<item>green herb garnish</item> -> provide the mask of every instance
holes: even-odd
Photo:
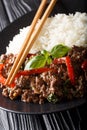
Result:
[[[51,57],[50,59],[50,55],[46,50],[42,50],[44,51],[41,51],[40,55],[35,56],[31,59],[29,61],[26,65],[25,68],[25,70],[27,70],[35,68],[40,68],[45,66],[47,64],[45,63],[50,64],[52,61]]]
[[[31,69],[44,67],[46,64],[48,65],[52,63],[52,59],[54,58],[58,58],[62,57],[66,55],[70,49],[70,48],[61,44],[59,45],[57,45],[54,47],[53,48],[51,51],[52,52],[49,52],[45,50],[41,51],[39,55],[35,56],[29,60],[27,64],[26,64],[24,69],[26,70],[30,70]]]
[[[70,48],[64,45],[61,44],[59,45],[54,46],[52,50],[51,49],[51,54],[52,58],[60,58],[66,55],[70,49]]]

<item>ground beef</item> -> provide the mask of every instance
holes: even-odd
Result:
[[[51,63],[53,64],[49,65],[49,68],[52,68],[52,70],[47,72],[44,72],[40,74],[34,74],[26,76],[21,76],[15,80],[15,82],[16,86],[13,88],[7,88],[9,87],[4,88],[2,94],[7,97],[8,97],[13,100],[19,97],[20,97],[23,102],[32,102],[41,104],[48,100],[49,101],[56,101],[67,100],[71,100],[75,98],[79,98],[83,97],[86,92],[87,88],[87,70],[84,71],[81,67],[82,63],[86,60],[87,60],[87,48],[74,46],[69,52],[67,55],[71,58],[72,65],[74,69],[75,75],[75,84],[73,85],[70,80],[68,75],[67,68],[66,64],[62,63],[61,64],[57,64]],[[15,58],[16,57],[12,54],[8,55],[2,55],[0,59],[2,61],[5,63],[4,69],[3,69],[2,73],[5,78],[7,77],[10,70],[14,62]],[[51,98],[56,98],[54,99]]]
[[[82,71],[84,70],[81,69],[81,65],[84,60],[87,60],[87,48],[74,46],[70,52],[68,54],[71,58],[74,69],[74,70],[76,74],[76,76],[82,75]]]
[[[3,71],[4,72],[2,72],[4,77],[7,78],[8,75],[10,70],[11,70],[11,68],[15,60],[16,56],[12,54],[8,54],[8,55],[3,54],[2,56],[1,54],[0,60],[2,63],[3,61],[5,65]]]

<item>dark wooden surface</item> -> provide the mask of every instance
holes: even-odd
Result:
[[[37,9],[39,5],[41,0],[0,0],[0,30],[1,30],[7,26],[7,25],[23,15],[33,10]],[[62,1],[58,1],[55,8],[55,12],[68,13],[72,13],[78,11],[83,12],[87,12],[87,0],[60,0]]]
[[[83,106],[80,108],[76,108],[72,110],[56,113],[45,115],[36,115],[38,116],[32,115],[24,115],[7,112],[0,109],[0,130],[87,130],[87,106]],[[31,11],[37,9],[40,3],[40,0],[0,0],[0,31],[1,31],[7,26],[11,23],[18,18]],[[87,12],[87,0],[60,0],[62,1],[58,1],[55,8],[55,13],[59,12],[62,13],[66,12],[67,13],[71,13],[77,11],[83,12]]]

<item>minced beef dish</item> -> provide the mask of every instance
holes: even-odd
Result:
[[[47,61],[44,66],[40,66],[40,68],[36,67],[38,68],[28,69],[30,70],[25,69],[26,64],[28,64],[28,61],[37,56],[42,55],[39,51],[37,54],[28,54],[28,55],[25,60],[25,61],[16,75],[14,80],[12,84],[10,85],[5,85],[6,78],[7,78],[13,64],[17,55],[9,54],[8,55],[4,54],[1,55],[0,60],[1,64],[0,65],[0,86],[2,90],[2,95],[3,95],[8,98],[8,97],[12,100],[19,98],[21,101],[26,102],[30,102],[37,103],[41,104],[47,102],[52,102],[54,103],[59,102],[63,100],[72,100],[76,98],[81,98],[86,94],[87,86],[87,48],[74,46],[72,49],[68,50],[68,52],[61,57],[52,57],[52,55],[48,56],[50,57],[49,64]]]

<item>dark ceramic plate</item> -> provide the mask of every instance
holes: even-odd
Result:
[[[19,100],[12,101],[9,99],[2,96],[1,91],[0,89],[0,108],[6,111],[14,112],[15,113],[30,114],[43,114],[55,112],[61,111],[73,108],[81,105],[85,103],[87,99],[83,98],[71,101],[63,102],[55,104],[47,103],[41,105],[37,104],[30,103],[28,104],[29,103],[24,103]],[[17,20],[9,26],[3,30],[0,34],[0,54],[5,53],[5,49],[6,47],[9,42],[9,40],[12,40],[13,36],[16,35],[19,31],[19,29],[30,24],[34,16],[35,12],[31,12],[31,13],[25,15]]]

